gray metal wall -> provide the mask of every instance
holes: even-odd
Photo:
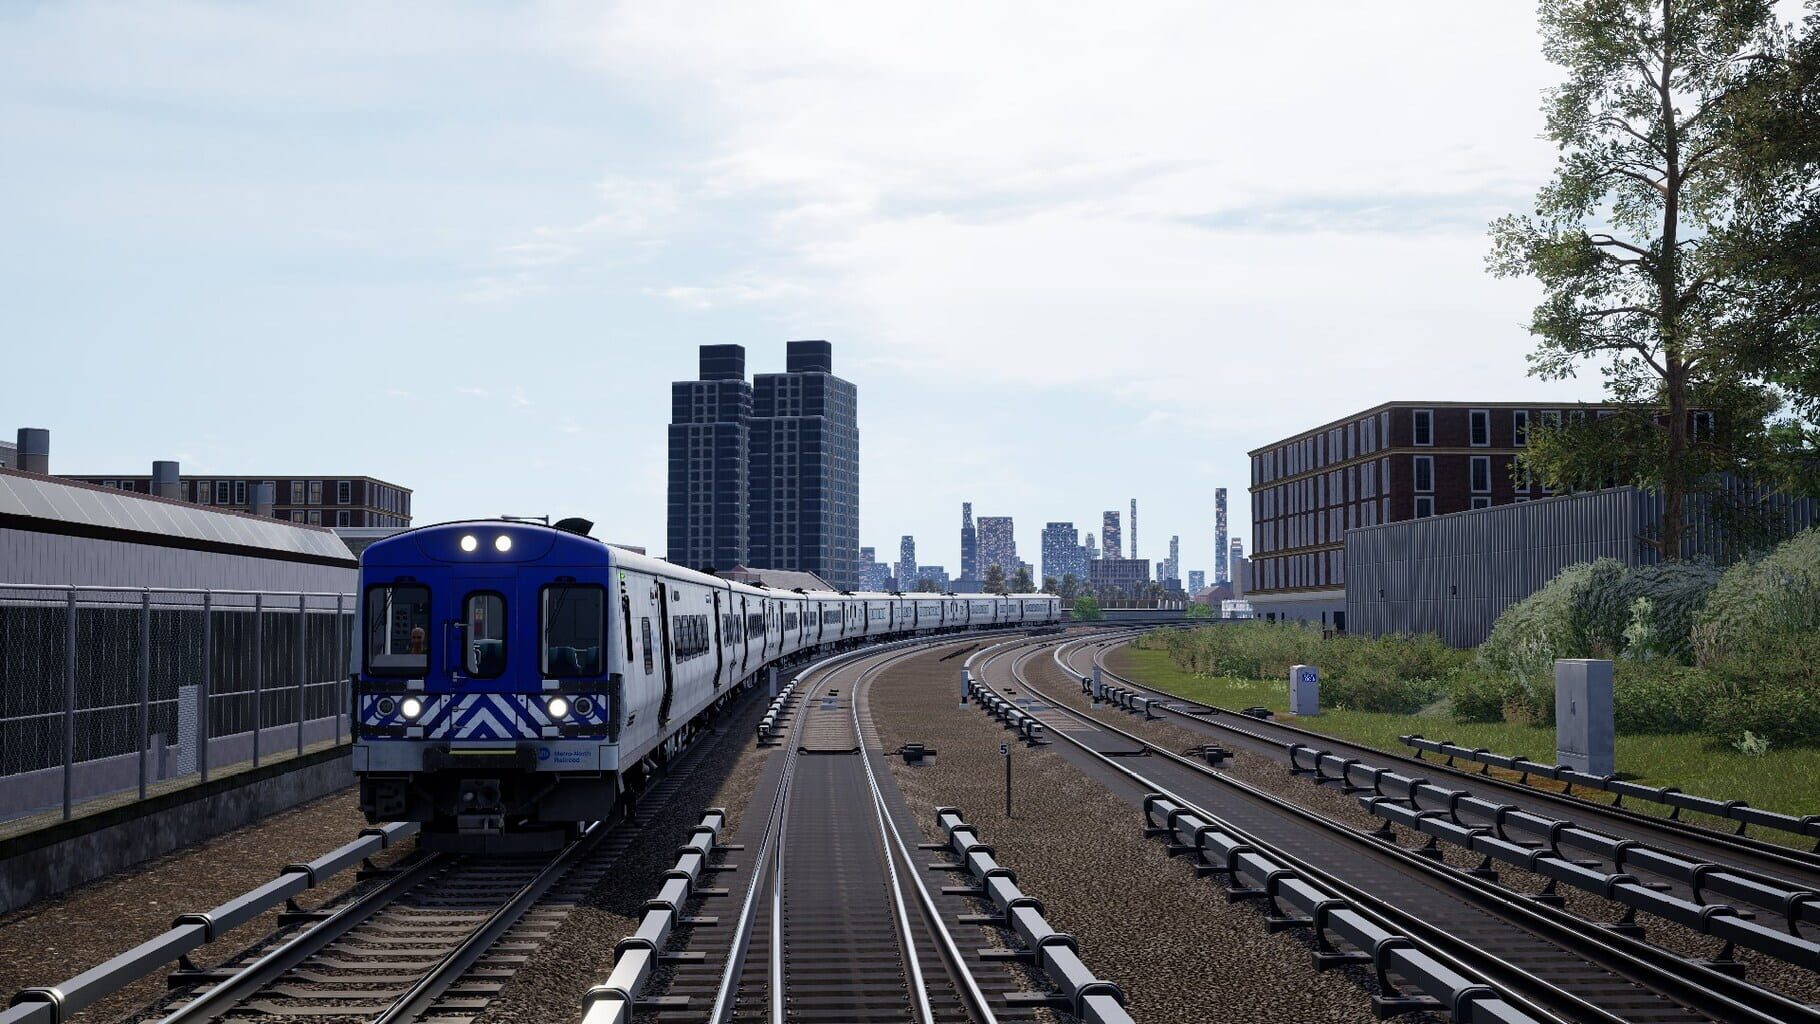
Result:
[[[168,588],[196,588],[337,593],[354,591],[358,572],[354,569],[242,555],[5,528],[0,528],[0,583]]]
[[[1345,542],[1346,603],[1348,631],[1364,634],[1435,633],[1452,646],[1465,647],[1481,643],[1505,608],[1533,593],[1567,566],[1607,556],[1632,565],[1654,558],[1640,539],[1647,501],[1636,489],[1625,487],[1347,531]]]

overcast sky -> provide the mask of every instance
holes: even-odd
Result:
[[[1514,2],[1025,4],[663,3],[609,5],[7,3],[0,12],[0,427],[49,426],[58,472],[144,471],[153,458],[181,458],[186,472],[371,474],[415,489],[417,521],[539,512],[595,518],[602,535],[662,550],[668,382],[694,376],[697,344],[745,343],[751,370],[781,369],[786,339],[826,338],[861,396],[862,541],[894,556],[900,534],[917,534],[922,562],[958,567],[958,503],[1017,518],[1019,552],[1034,563],[1047,519],[1097,529],[1100,512],[1139,498],[1141,555],[1160,559],[1171,532],[1182,535],[1183,569],[1211,568],[1214,487],[1231,488],[1234,535],[1248,537],[1246,450],[1386,400],[1591,399],[1598,375],[1551,385],[1525,376],[1534,286],[1484,274],[1487,221],[1528,207],[1554,160],[1540,133],[1540,92],[1558,76],[1540,57],[1532,4]]]

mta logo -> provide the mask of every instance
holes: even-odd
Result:
[[[539,748],[537,756],[539,761],[548,761],[552,755],[550,748],[546,746]]]

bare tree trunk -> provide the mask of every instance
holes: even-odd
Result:
[[[1663,487],[1663,518],[1660,545],[1661,558],[1668,561],[1678,560],[1682,553],[1683,523],[1687,482],[1683,477],[1688,419],[1686,386],[1687,373],[1682,342],[1680,316],[1678,229],[1678,200],[1682,181],[1677,124],[1672,89],[1676,24],[1673,0],[1663,0],[1663,34],[1660,79],[1657,83],[1664,129],[1665,162],[1662,250],[1658,273],[1662,367],[1668,420],[1668,439]]]

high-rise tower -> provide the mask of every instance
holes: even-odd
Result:
[[[907,591],[913,589],[917,573],[917,566],[915,540],[912,535],[903,535],[900,544],[900,558],[895,571],[899,591]]]
[[[668,431],[667,559],[688,568],[730,569],[748,561],[748,443],[754,391],[745,378],[745,351],[741,345],[710,345],[699,348],[699,380],[672,383],[672,416]]]
[[[961,577],[966,580],[977,581],[981,579],[980,570],[977,532],[973,520],[971,502],[963,502],[960,548],[961,556]]]
[[[1104,511],[1100,536],[1102,558],[1115,559],[1122,557],[1123,550],[1119,511]]]
[[[1218,487],[1215,494],[1216,517],[1215,532],[1215,585],[1230,582],[1228,555],[1228,517],[1227,488]]]
[[[856,385],[833,375],[831,347],[826,341],[792,341],[787,344],[786,372],[754,376],[749,453],[748,545],[751,564],[766,568],[786,568],[812,571],[839,589],[852,589],[858,548],[859,452]]]
[[[1131,498],[1130,503],[1130,519],[1129,523],[1130,537],[1130,558],[1135,559],[1139,558],[1138,539],[1138,512],[1136,498]]]

